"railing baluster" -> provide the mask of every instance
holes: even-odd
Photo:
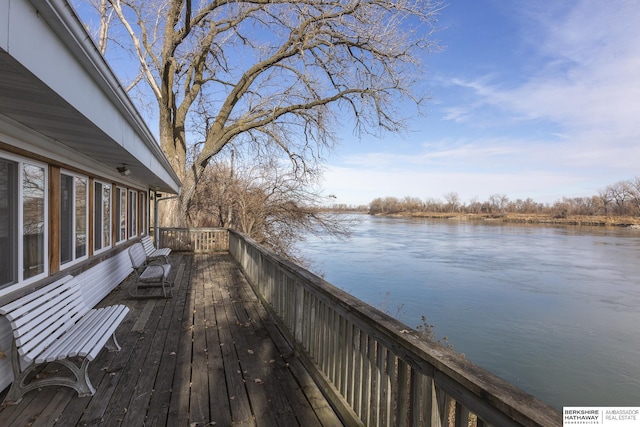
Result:
[[[335,379],[334,384],[339,392],[344,396],[343,389],[343,379],[344,361],[346,356],[345,352],[346,352],[345,342],[344,341],[346,332],[344,328],[344,318],[338,314],[336,314],[337,318],[336,350],[335,373]]]
[[[464,406],[459,403],[461,402],[455,401],[455,419],[454,423],[455,427],[469,427],[469,410]]]
[[[422,415],[421,413],[423,405],[424,386],[423,385],[423,375],[419,374],[416,370],[412,368],[410,374],[410,403],[409,410],[410,426],[418,426],[422,425]]]
[[[346,334],[345,345],[347,354],[346,355],[344,378],[345,386],[343,391],[343,395],[348,403],[353,407],[354,373],[355,375],[354,362],[355,353],[354,349],[355,329],[354,325],[345,318],[347,329]]]
[[[376,342],[374,338],[367,334],[366,366],[367,371],[366,380],[365,396],[364,396],[362,401],[366,403],[367,423],[369,425],[375,425],[374,417],[372,411],[374,411],[373,404],[374,395],[373,392],[374,385],[376,381],[376,367],[375,360]]]
[[[408,395],[409,385],[408,366],[402,359],[398,359],[397,368],[397,384],[396,393],[397,397],[395,400],[397,406],[396,409],[396,420],[395,427],[407,427],[409,411],[409,402]]]
[[[353,342],[354,348],[354,375],[353,402],[352,407],[358,416],[361,416],[361,404],[362,388],[361,390],[363,368],[362,367],[363,359],[362,350],[363,334],[360,329],[355,329]]]
[[[393,395],[393,389],[396,388],[396,359],[392,352],[385,348],[386,359],[383,374],[383,385],[381,399],[381,421],[383,426],[393,426],[392,403]]]

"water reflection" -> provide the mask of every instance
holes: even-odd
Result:
[[[444,336],[471,360],[555,406],[637,406],[640,401],[640,335],[636,330],[640,322],[640,231],[600,227],[553,227],[450,221],[414,220],[363,216],[351,239],[346,241],[328,241],[310,237],[301,248],[302,253],[315,262],[315,269],[329,281],[414,327],[420,324],[420,317],[425,314],[439,337]]]

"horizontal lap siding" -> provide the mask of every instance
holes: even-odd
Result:
[[[11,329],[9,321],[4,316],[0,316],[0,352],[3,354],[0,354],[0,390],[2,390],[11,383],[13,376],[11,368],[10,355],[12,340]]]
[[[133,271],[128,253],[128,251],[121,251],[120,253],[100,263],[88,270],[76,276],[81,288],[81,292],[88,307],[94,307],[105,297]]]

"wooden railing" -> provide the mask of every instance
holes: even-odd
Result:
[[[158,247],[168,247],[175,251],[188,251],[196,253],[203,253],[221,251],[228,251],[228,233],[227,229],[217,228],[199,228],[195,229],[181,228],[159,228],[156,241]]]
[[[562,425],[561,415],[558,411],[443,347],[425,340],[415,331],[393,318],[335,287],[308,271],[283,259],[240,233],[229,231],[229,251],[240,264],[247,279],[286,334],[292,346],[347,425],[386,426],[510,426],[514,425],[541,426]]]
[[[200,252],[229,251],[240,265],[248,281],[271,314],[308,370],[347,425],[370,426],[452,426],[456,427],[485,426],[553,426],[563,424],[560,412],[438,344],[427,341],[411,328],[328,283],[319,277],[279,256],[240,233],[224,229],[185,229],[163,228],[158,230],[159,244],[177,250]]]

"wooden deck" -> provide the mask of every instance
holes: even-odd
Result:
[[[18,405],[0,407],[0,426],[72,426],[76,425],[141,426],[337,426],[342,424],[254,294],[232,257],[227,254],[194,255],[190,254],[172,254],[172,263],[177,272],[173,298],[167,299],[130,299],[126,287],[131,277],[112,292],[101,304],[123,303],[130,307],[131,311],[116,333],[123,350],[116,353],[102,352],[90,365],[90,377],[97,391],[93,397],[78,398],[74,390],[63,387],[48,387],[28,393]],[[50,364],[40,375],[47,375],[47,369],[58,369],[58,364]]]

